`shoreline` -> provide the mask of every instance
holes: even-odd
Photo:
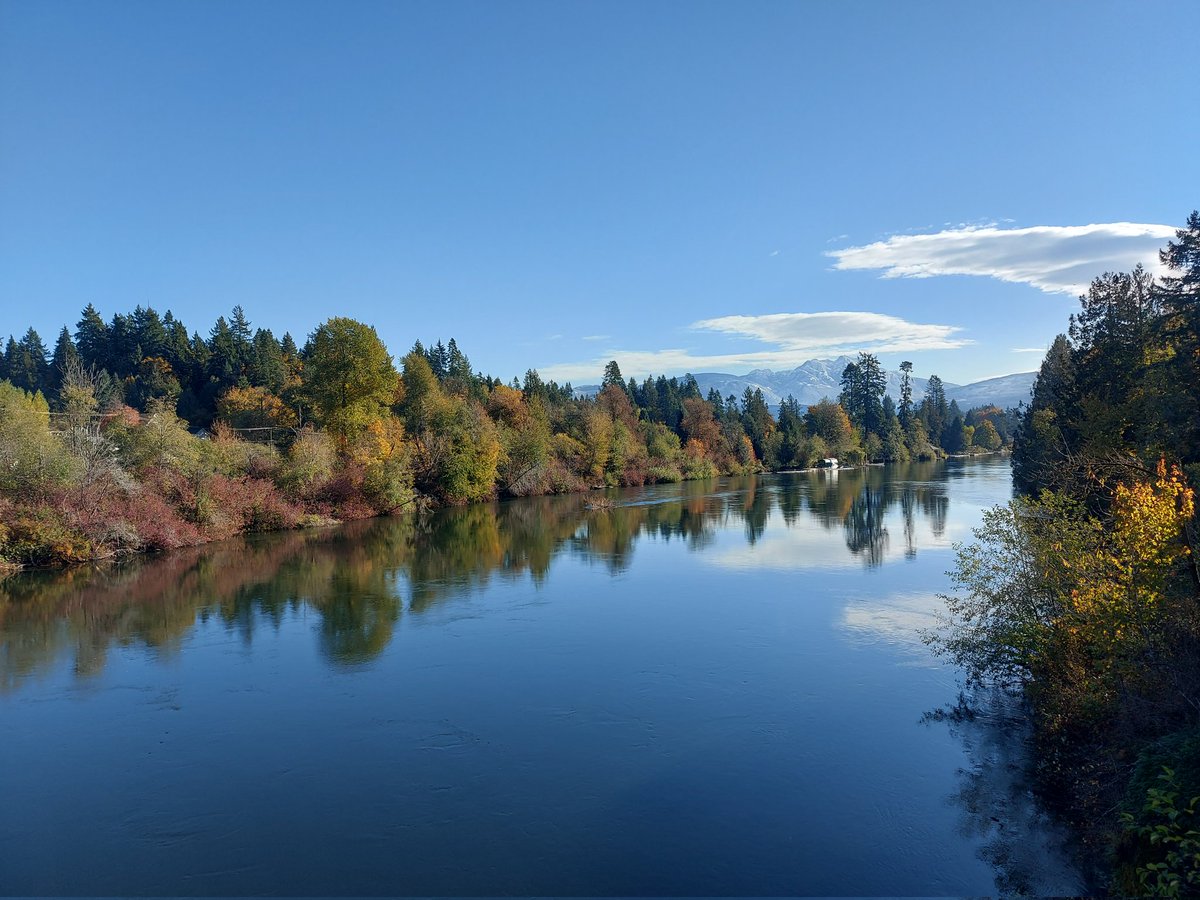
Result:
[[[340,518],[310,514],[304,517],[309,520],[293,527],[247,529],[231,535],[168,547],[122,548],[89,558],[46,565],[29,565],[0,559],[0,579],[23,573],[44,572],[64,572],[83,566],[95,566],[120,563],[123,558],[168,553],[177,550],[207,546],[235,538],[337,527],[357,521],[428,512],[453,506],[470,506],[536,497],[579,497],[585,508],[594,511],[604,511],[613,508],[614,504],[591,504],[587,499],[589,495],[636,485],[592,486],[584,490],[511,497],[496,496],[489,499],[459,504],[436,504],[426,494],[416,497],[403,507],[375,515]],[[737,474],[724,474],[702,478],[647,482],[640,486],[692,483],[720,478],[745,477],[752,475],[773,475],[830,473],[889,467],[897,463],[873,462],[853,466],[793,468]],[[924,462],[943,462],[947,459],[970,458],[1005,454],[1004,450],[971,454],[952,454],[941,460],[929,460]]]

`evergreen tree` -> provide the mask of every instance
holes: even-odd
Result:
[[[658,385],[652,376],[648,375],[633,401],[642,409],[646,419],[652,422],[662,422],[662,407]],[[661,379],[665,383],[665,379]]]
[[[711,387],[707,395],[706,399],[713,409],[714,416],[719,420],[724,414],[724,401],[719,392],[715,387]]]
[[[18,353],[17,344],[14,338],[10,335],[7,341],[0,365],[0,381],[7,380],[11,380],[13,370],[16,364]]]
[[[741,420],[745,432],[750,438],[756,454],[760,459],[764,458],[768,436],[775,430],[776,423],[770,412],[761,389],[746,387],[742,399]]]
[[[946,424],[948,413],[948,408],[942,380],[936,375],[931,375],[927,383],[925,396],[920,407],[920,413],[927,433],[932,440],[940,441],[942,432]]]
[[[893,424],[898,424],[898,418],[895,403],[890,394],[885,394],[882,403],[882,426],[885,432],[890,432],[891,428]]]
[[[1164,312],[1161,322],[1161,342],[1172,349],[1169,359],[1160,364],[1161,375],[1155,380],[1167,434],[1160,444],[1174,443],[1181,459],[1188,464],[1200,463],[1200,212],[1193,210],[1184,227],[1160,254],[1160,260],[1172,273],[1163,277],[1156,293]]]
[[[107,355],[102,365],[120,379],[134,375],[140,363],[142,355],[138,346],[136,334],[130,316],[118,313],[112,317],[107,329]]]
[[[64,326],[61,330],[52,355],[50,367],[48,391],[56,400],[60,392],[64,377],[74,367],[83,366],[68,328]]]
[[[521,388],[526,398],[540,397],[546,395],[546,386],[537,371],[533,369],[528,369],[525,374],[524,380]]]
[[[859,369],[862,380],[865,407],[864,428],[867,432],[882,436],[884,429],[884,417],[881,399],[886,389],[887,377],[878,358],[871,353],[859,352]]]
[[[152,308],[138,305],[129,317],[129,321],[133,343],[141,348],[141,358],[163,356],[167,340],[167,331],[158,313]]]
[[[626,389],[623,376],[618,364],[614,359],[606,364],[601,385],[601,389],[614,385],[624,391]]]
[[[195,363],[187,330],[183,323],[176,319],[169,310],[164,316],[162,322],[166,336],[161,354],[168,362],[183,381],[190,383],[195,377]]]
[[[786,466],[806,465],[808,460],[804,458],[804,450],[807,440],[807,430],[800,405],[794,396],[790,395],[781,402],[777,426],[780,435],[779,460],[780,464]]]
[[[902,427],[907,433],[913,409],[911,372],[913,368],[912,361],[901,361],[900,367],[901,373],[901,394],[898,415]]]
[[[1014,437],[1013,460],[1013,475],[1016,488],[1027,493],[1036,493],[1039,489],[1060,484],[1063,460],[1070,454],[1070,436],[1063,426],[1074,418],[1077,407],[1077,390],[1075,364],[1069,342],[1065,335],[1060,334],[1055,339],[1044,358],[1019,430]]]
[[[449,341],[447,347],[447,389],[460,396],[475,395],[478,399],[482,399],[483,395],[472,372],[471,364],[468,358],[458,347],[456,340],[452,337]]]
[[[234,341],[238,346],[239,351],[244,354],[248,353],[252,338],[251,324],[245,314],[242,306],[236,305],[231,312],[229,327]]]
[[[842,392],[840,400],[852,422],[863,430],[864,435],[872,434],[881,435],[884,430],[884,417],[881,399],[886,388],[886,376],[876,356],[860,351],[857,362],[848,364],[842,372]]]
[[[251,386],[264,388],[276,395],[281,393],[287,378],[288,370],[282,348],[269,329],[257,329],[252,340],[250,359],[246,371],[247,378]]]
[[[841,392],[839,396],[839,402],[846,411],[852,423],[861,425],[864,414],[864,401],[862,393],[862,383],[861,372],[857,364],[852,362],[844,367],[841,377]]]
[[[90,302],[82,312],[81,318],[76,326],[75,341],[77,350],[85,365],[103,368],[107,368],[109,353],[107,325]]]
[[[440,339],[428,352],[427,357],[431,370],[435,376],[440,381],[444,381],[449,372],[449,362],[447,349]]]
[[[220,385],[222,389],[236,385],[241,375],[240,356],[234,335],[227,320],[221,315],[212,327],[207,344],[209,354],[207,365],[208,376]]]
[[[948,453],[957,454],[964,453],[967,447],[965,429],[965,422],[962,414],[955,414],[943,430],[942,448]]]
[[[36,330],[30,327],[22,338],[14,343],[10,336],[9,344],[6,350],[8,378],[15,386],[31,393],[48,391],[49,373],[49,364],[47,360],[47,350]]]
[[[286,332],[281,341],[281,350],[286,358],[291,359],[299,357],[299,351],[290,332]]]

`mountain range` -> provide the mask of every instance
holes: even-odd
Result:
[[[756,369],[744,375],[706,372],[694,375],[703,396],[713,387],[725,398],[732,394],[740,399],[746,388],[761,389],[769,406],[775,410],[788,395],[794,396],[803,406],[814,404],[825,398],[835,399],[841,391],[841,375],[847,365],[856,361],[853,357],[841,356],[834,359],[812,359],[791,370],[779,371]],[[1026,372],[997,377],[963,385],[944,383],[947,401],[956,401],[964,412],[970,408],[992,404],[1006,409],[1028,401],[1037,372]],[[898,401],[900,394],[901,372],[889,370],[886,392]],[[919,402],[924,396],[928,379],[914,376],[912,382],[914,402]],[[595,394],[599,386],[590,385],[577,388],[580,394]]]

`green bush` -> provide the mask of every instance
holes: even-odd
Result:
[[[1181,779],[1173,768],[1164,764],[1156,778],[1157,784],[1146,788],[1141,809],[1138,813],[1125,811],[1121,817],[1127,835],[1135,839],[1134,859],[1119,870],[1118,887],[1131,895],[1163,897],[1193,896],[1200,893],[1200,794],[1182,790]],[[1193,767],[1199,764],[1200,734],[1181,741],[1181,746],[1190,746],[1190,754],[1181,758]],[[1136,784],[1144,783],[1138,778]]]

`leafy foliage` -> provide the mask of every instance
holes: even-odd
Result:
[[[1200,794],[1186,800],[1181,797],[1175,771],[1165,765],[1158,778],[1162,785],[1148,788],[1141,819],[1130,813],[1123,813],[1122,821],[1131,833],[1145,839],[1157,852],[1158,860],[1148,861],[1137,868],[1139,892],[1147,896],[1162,897],[1190,896],[1200,892]]]
[[[1043,362],[1031,400],[1012,429],[1014,481],[1022,496],[986,514],[973,544],[959,549],[945,628],[929,640],[976,679],[1020,687],[1030,702],[1037,734],[1041,777],[1094,847],[1135,845],[1136,861],[1119,866],[1117,889],[1169,897],[1195,893],[1200,875],[1200,834],[1196,829],[1196,802],[1180,795],[1171,765],[1162,772],[1159,784],[1141,786],[1142,805],[1119,821],[1112,814],[1130,779],[1129,759],[1147,759],[1178,736],[1195,734],[1200,716],[1200,569],[1197,558],[1196,478],[1200,471],[1200,407],[1197,403],[1200,288],[1200,218],[1195,212],[1161,256],[1170,273],[1157,283],[1142,270],[1104,275],[1093,281],[1067,331],[1053,342]],[[960,425],[977,445],[992,446],[1011,425],[1000,411],[974,410]],[[1192,758],[1180,761],[1194,768],[1198,744],[1189,738]]]

